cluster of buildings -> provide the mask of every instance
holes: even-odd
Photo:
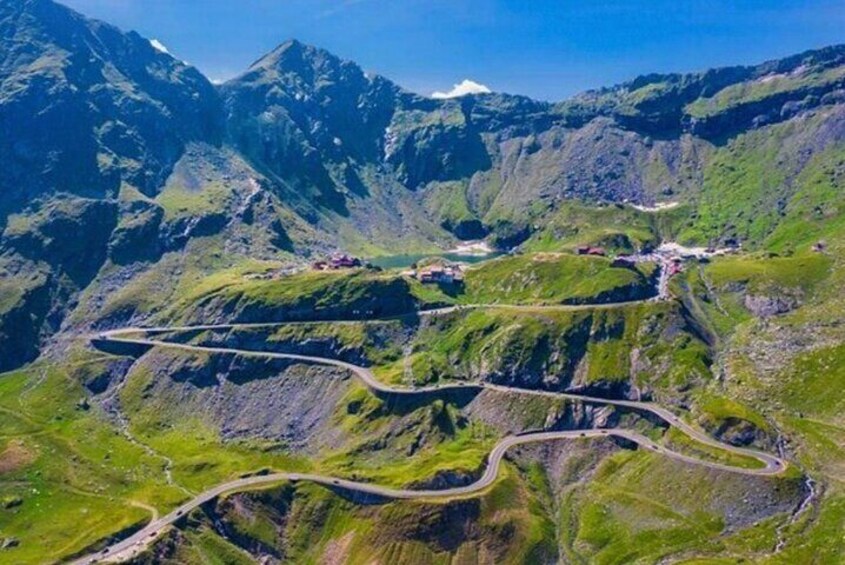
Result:
[[[442,265],[436,264],[405,273],[425,284],[459,284],[463,282],[464,278],[464,274],[463,270],[459,265],[453,264]]]
[[[319,260],[312,263],[312,269],[321,271],[332,270],[347,269],[360,267],[364,264],[359,258],[341,253],[337,253],[325,260]]]

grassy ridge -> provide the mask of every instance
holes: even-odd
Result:
[[[784,73],[779,75],[775,74],[744,82],[733,84],[724,88],[711,96],[699,98],[685,107],[686,113],[694,117],[701,118],[715,115],[744,104],[760,101],[772,96],[801,89],[831,85],[845,77],[845,67],[815,69],[811,72],[805,73]]]
[[[684,322],[676,308],[669,304],[655,305],[645,304],[616,309],[602,309],[575,311],[514,311],[506,309],[485,309],[456,314],[440,320],[416,334],[405,356],[376,369],[377,373],[384,380],[425,383],[446,379],[488,379],[519,382],[527,386],[538,386],[542,380],[552,387],[563,387],[570,382],[583,385],[631,383],[661,389],[682,389],[694,382],[708,379],[709,353],[707,347],[691,334],[673,329]]]
[[[644,212],[627,205],[610,205],[598,207],[575,202],[565,202],[542,226],[525,245],[526,249],[532,251],[573,251],[577,246],[586,245],[601,246],[613,251],[624,253],[631,253],[642,249],[656,246],[663,240],[671,240],[678,231],[681,224],[690,213],[689,209],[683,206],[656,212]]]
[[[423,483],[443,473],[473,476],[482,468],[489,452],[500,438],[499,434],[479,422],[467,420],[454,405],[441,399],[434,400],[424,406],[403,407],[396,399],[378,399],[362,388],[356,387],[347,395],[345,411],[338,414],[335,421],[337,426],[349,431],[353,441],[342,449],[327,454],[324,464],[330,474],[355,477],[381,484],[404,486]],[[401,429],[390,423],[395,418],[401,421]]]
[[[185,293],[164,317],[168,319],[199,319],[203,317],[226,317],[232,319],[250,318],[259,321],[280,321],[288,319],[340,318],[369,318],[405,314],[416,310],[450,301],[447,296],[430,288],[424,288],[416,282],[393,274],[358,270],[331,272],[308,271],[274,280],[257,280],[241,272],[227,271],[206,278]]]
[[[296,319],[360,318],[365,319],[410,313],[416,310],[457,303],[563,304],[625,301],[649,296],[653,291],[651,280],[655,267],[649,264],[639,265],[633,269],[612,267],[609,259],[601,257],[584,257],[566,254],[531,254],[505,257],[480,264],[467,271],[464,285],[424,285],[411,278],[401,277],[396,273],[363,270],[328,272],[308,271],[269,280],[258,279],[251,274],[258,265],[244,265],[205,277],[183,290],[170,308],[161,314],[162,321],[172,320],[201,322],[209,318],[234,320],[277,321]]]
[[[721,289],[736,285],[740,285],[751,292],[759,292],[793,290],[809,293],[830,274],[831,258],[820,254],[804,254],[791,257],[758,258],[745,256],[720,259],[707,266],[705,272],[714,287]]]
[[[615,302],[647,297],[651,291],[649,277],[654,266],[639,266],[635,269],[613,268],[609,259],[601,257],[581,257],[565,254],[534,254],[505,257],[488,262],[467,272],[464,292],[461,296],[461,301],[472,303],[549,304],[602,302]]]

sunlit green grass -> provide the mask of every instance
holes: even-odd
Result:
[[[75,405],[86,393],[62,368],[44,365],[0,376],[0,412],[2,416],[4,440],[0,440],[0,452],[14,442],[27,456],[20,459],[21,463],[0,474],[0,498],[17,497],[22,501],[19,506],[0,510],[0,533],[21,540],[18,547],[5,550],[3,556],[17,563],[38,563],[80,551],[90,544],[150,518],[149,511],[131,505],[135,501],[166,510],[185,496],[165,483],[162,462],[125,440],[97,409],[82,410]]]
[[[461,297],[462,301],[473,303],[550,304],[602,302],[615,302],[648,296],[651,290],[646,273],[636,269],[612,268],[609,259],[598,257],[582,257],[566,254],[535,254],[500,258],[487,262],[468,271],[466,275],[465,290]]]

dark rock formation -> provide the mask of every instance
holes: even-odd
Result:
[[[798,301],[796,297],[781,295],[777,296],[757,295],[746,294],[744,300],[744,306],[757,317],[764,318],[786,313],[794,309],[798,306]]]

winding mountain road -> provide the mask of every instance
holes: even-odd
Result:
[[[190,331],[207,329],[207,326],[183,326],[177,330],[173,328],[128,328],[103,332],[96,338],[103,341],[195,352],[239,355],[245,357],[256,357],[297,361],[303,363],[334,366],[351,372],[370,390],[384,394],[411,395],[438,393],[461,390],[490,390],[506,394],[538,396],[597,404],[617,406],[653,414],[700,443],[739,455],[747,456],[759,460],[764,466],[760,468],[743,468],[724,465],[679,455],[687,460],[715,468],[757,475],[770,475],[782,472],[786,467],[786,462],[777,456],[751,449],[743,448],[720,442],[685,422],[671,411],[652,402],[608,399],[573,393],[526,389],[482,382],[445,384],[420,387],[407,387],[388,385],[378,380],[369,368],[336,359],[303,355],[222,347],[187,344],[139,337],[125,337],[137,333],[160,333],[166,331]],[[240,329],[251,325],[233,324],[216,325],[213,329]],[[672,453],[662,448],[661,452]]]
[[[488,456],[484,472],[478,480],[468,485],[438,490],[418,490],[400,489],[309,473],[278,473],[242,478],[219,485],[198,495],[167,515],[152,520],[147,526],[128,538],[110,546],[101,552],[73,561],[73,565],[86,565],[102,561],[119,562],[129,559],[149,546],[167,527],[201,505],[223,494],[284,481],[307,481],[333,488],[389,499],[441,499],[472,495],[489,487],[498,475],[503,457],[510,448],[527,443],[602,437],[615,437],[624,439],[672,459],[713,469],[755,476],[774,476],[786,471],[787,462],[779,457],[763,452],[722,443],[690,425],[669,410],[650,402],[608,399],[572,393],[524,389],[488,383],[445,384],[414,388],[388,385],[378,380],[369,368],[335,359],[302,355],[180,343],[149,338],[150,335],[172,332],[244,329],[287,325],[281,322],[275,323],[197,325],[173,327],[127,328],[102,332],[92,338],[98,341],[195,352],[225,354],[288,360],[304,363],[334,366],[351,372],[370,390],[383,394],[414,395],[463,390],[489,390],[505,394],[538,396],[622,407],[651,414],[658,417],[696,441],[729,453],[753,458],[762,463],[761,467],[752,468],[740,467],[700,459],[673,451],[634,431],[615,428],[537,432],[505,437],[496,445]],[[455,311],[458,306],[421,312],[420,315],[435,315]],[[579,308],[567,306],[551,308]]]
[[[509,436],[500,441],[489,454],[484,472],[478,480],[468,485],[438,490],[419,490],[399,489],[316,474],[302,473],[278,473],[242,478],[219,485],[200,494],[163,517],[154,520],[130,537],[109,547],[102,552],[73,561],[72,565],[87,565],[102,561],[126,561],[142,551],[161,534],[164,528],[171,525],[203,504],[224,494],[277,483],[284,481],[307,481],[333,489],[344,490],[387,499],[413,499],[417,500],[455,498],[472,495],[481,492],[492,484],[498,475],[503,458],[510,448],[520,445],[539,442],[606,437],[614,436],[631,441],[672,458],[694,464],[703,464],[711,468],[755,474],[775,474],[706,462],[669,450],[636,432],[618,429],[590,429],[531,433],[519,436]]]
[[[616,436],[648,446],[656,451],[667,451],[639,433],[623,430],[583,430],[577,431],[539,432],[520,436],[509,436],[500,441],[489,454],[484,473],[476,482],[465,486],[439,490],[417,490],[399,489],[309,473],[278,473],[242,478],[219,485],[200,494],[163,517],[153,520],[145,527],[130,537],[111,546],[101,553],[88,556],[72,562],[75,565],[86,565],[101,561],[121,561],[129,559],[149,545],[165,528],[205,503],[224,494],[277,483],[284,481],[308,481],[334,489],[345,490],[388,499],[433,499],[452,498],[471,495],[484,490],[495,481],[503,458],[508,449],[515,446],[530,443],[567,439],[577,439]],[[678,454],[672,454],[682,460],[693,462],[698,460]]]

